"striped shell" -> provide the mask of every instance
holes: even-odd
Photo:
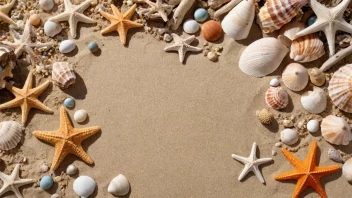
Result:
[[[57,62],[53,64],[52,73],[52,79],[55,85],[59,86],[61,88],[65,89],[69,87],[71,85],[75,83],[76,77],[73,68],[66,62]]]
[[[286,87],[291,90],[296,91],[300,91],[304,89],[307,85],[309,80],[309,75],[307,69],[301,65],[297,63],[292,63],[288,65],[283,72],[282,76],[282,80]]]
[[[22,135],[22,129],[21,125],[17,122],[13,121],[5,121],[0,123],[0,150],[10,150],[16,147],[16,145],[20,142]]]
[[[297,33],[301,31],[306,28],[306,25],[303,23],[297,20],[295,20],[291,22],[284,25],[280,30],[280,34],[285,36],[291,40],[292,41],[293,41]]]
[[[322,120],[321,128],[322,136],[329,142],[336,145],[348,145],[349,143],[352,139],[352,135],[350,127],[348,123],[342,118],[331,115],[328,116]]]
[[[325,54],[325,51],[323,42],[322,42],[317,34],[308,34],[310,35],[303,36],[293,40],[291,47],[290,58],[298,62],[310,62],[318,59]]]
[[[288,104],[289,101],[288,94],[282,87],[270,87],[267,91],[265,95],[265,100],[268,106],[269,106],[272,108],[277,110],[285,108]]]
[[[270,33],[281,28],[284,25],[291,21],[292,18],[296,16],[299,12],[300,8],[307,4],[308,0],[267,0],[263,7],[260,10],[257,18],[257,22],[261,28],[264,33]]]
[[[348,65],[342,67],[337,71],[334,74],[329,83],[328,89],[329,95],[333,103],[340,109],[346,112],[351,113],[352,113],[352,64],[348,64]]]

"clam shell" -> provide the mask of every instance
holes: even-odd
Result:
[[[311,113],[316,114],[322,113],[326,108],[327,104],[327,99],[324,90],[320,88],[314,86],[313,91],[309,91],[302,95],[301,99],[301,103],[304,109]]]
[[[66,62],[57,62],[53,64],[52,71],[52,77],[53,83],[61,88],[65,89],[67,88],[71,85],[75,83],[76,77],[73,68]]]
[[[290,58],[298,62],[310,62],[318,59],[324,55],[325,53],[324,45],[317,34],[308,34],[310,35],[303,36],[296,39],[292,41],[291,47]]]
[[[274,118],[273,114],[268,109],[264,108],[264,109],[256,111],[256,115],[259,121],[264,124],[268,124],[267,125],[271,123]]]
[[[342,173],[345,178],[350,182],[352,182],[352,158],[351,158],[347,160],[342,167]]]
[[[47,36],[52,37],[53,37],[61,32],[62,28],[60,24],[50,21],[46,21],[44,25],[44,32]]]
[[[88,176],[80,176],[74,181],[73,185],[73,189],[76,194],[83,198],[88,198],[94,192],[96,187],[96,183],[93,178],[92,178]]]
[[[266,102],[268,106],[272,108],[277,110],[285,108],[288,104],[289,101],[288,97],[288,93],[281,87],[270,87],[267,91],[265,97]]]
[[[239,62],[239,66],[242,72],[248,75],[256,77],[262,77],[267,75],[275,71],[279,66],[286,55],[289,51],[287,47],[283,45],[280,41],[274,38],[268,37],[267,38],[263,38],[256,41],[249,45],[243,52],[240,58]]]
[[[285,36],[291,40],[292,42],[295,38],[296,34],[306,28],[306,25],[298,20],[294,20],[289,23],[285,24],[280,30],[280,34]]]
[[[283,143],[287,145],[292,145],[296,143],[299,139],[299,137],[297,133],[297,132],[292,129],[284,129],[280,134],[280,138]]]
[[[222,30],[221,25],[219,22],[212,20],[211,20],[204,23],[201,28],[201,34],[205,40],[212,42],[217,40],[223,35],[223,31]]]
[[[113,194],[117,196],[122,196],[127,195],[130,189],[130,185],[127,179],[124,175],[120,174],[119,175],[114,178],[113,178],[108,187],[108,192]]]
[[[309,73],[310,79],[313,84],[317,86],[321,86],[325,84],[326,80],[325,74],[319,69],[318,68],[315,68],[311,69]]]
[[[304,89],[307,85],[309,80],[309,77],[307,69],[301,65],[297,63],[290,63],[285,69],[282,74],[282,80],[286,87],[291,90],[296,91],[300,91]]]
[[[22,127],[18,122],[12,121],[5,121],[0,123],[0,150],[10,150],[16,147],[19,142],[20,142],[22,135]]]
[[[351,130],[349,124],[342,118],[331,115],[328,116],[322,120],[321,129],[322,135],[326,140],[332,144],[339,145],[348,145],[352,138]]]

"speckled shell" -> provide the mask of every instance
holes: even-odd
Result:
[[[272,108],[277,110],[285,108],[287,106],[289,101],[288,94],[282,87],[270,87],[267,91],[265,95],[265,100],[268,106]]]
[[[2,45],[0,45],[0,89],[4,88],[6,84],[6,80],[7,78],[11,78],[13,77],[12,70],[15,67],[16,63],[16,55],[15,55],[13,50],[6,46]]]
[[[271,123],[274,118],[273,114],[268,109],[264,108],[264,109],[256,111],[256,115],[259,121],[263,124],[267,124],[267,125]]]
[[[73,68],[66,62],[57,62],[53,64],[52,73],[52,79],[55,85],[59,86],[61,88],[65,89],[69,87],[71,85],[75,83],[76,77]]]
[[[348,123],[342,118],[331,115],[328,116],[322,120],[321,128],[322,136],[329,142],[336,145],[348,145],[349,143],[352,139],[352,135],[350,127]]]
[[[351,113],[352,113],[352,64],[348,64],[348,65],[342,67],[337,71],[334,74],[329,83],[328,89],[330,98],[334,104],[335,105],[340,109],[346,112]]]
[[[316,114],[322,113],[326,108],[327,104],[327,99],[324,90],[320,88],[316,87],[314,87],[313,91],[309,91],[302,95],[301,99],[301,103],[304,109],[311,113]]]
[[[282,80],[286,87],[291,90],[296,91],[300,91],[304,89],[307,85],[309,80],[309,75],[307,69],[301,65],[297,63],[290,63],[285,69],[282,74]]]
[[[342,163],[343,161],[343,159],[339,151],[335,149],[331,148],[330,149],[329,147],[328,154],[329,159],[330,159],[336,162]]]
[[[290,58],[298,62],[310,62],[318,59],[324,55],[325,53],[324,45],[322,41],[320,39],[317,34],[308,34],[310,35],[303,36],[296,39],[292,41],[291,47]]]
[[[14,121],[5,121],[0,123],[0,150],[10,150],[16,147],[16,145],[20,142],[22,135],[22,126],[18,123]]]
[[[280,34],[285,36],[291,40],[292,41],[293,41],[297,33],[301,31],[306,28],[306,25],[298,20],[294,20],[289,23],[285,24],[280,30]]]
[[[325,84],[326,80],[326,76],[325,75],[320,69],[316,68],[312,68],[309,73],[310,79],[313,84],[317,86],[321,86]]]
[[[347,160],[342,167],[342,173],[345,178],[350,182],[352,181],[352,158],[351,158]]]
[[[262,77],[267,75],[273,72],[277,69],[288,52],[288,48],[284,45],[277,39],[270,37],[266,37],[268,38],[263,38],[256,41],[251,44],[245,49],[241,55],[239,62],[239,66],[242,72],[246,73],[248,75],[256,77]]]

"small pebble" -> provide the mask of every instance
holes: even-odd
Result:
[[[209,52],[207,55],[207,57],[209,60],[214,62],[218,60],[218,55],[213,52]]]
[[[59,182],[62,181],[62,177],[60,176],[56,176],[54,179],[55,182]]]
[[[208,14],[207,10],[206,10],[203,8],[199,8],[195,11],[194,15],[194,19],[199,22],[203,22],[208,18]]]
[[[67,167],[66,172],[67,174],[71,176],[76,174],[78,171],[78,169],[75,165],[71,164]]]
[[[53,8],[54,4],[53,0],[39,0],[39,4],[42,9],[46,11],[49,11]]]
[[[76,47],[76,45],[73,40],[65,40],[60,43],[59,51],[62,53],[69,53],[73,51]]]
[[[163,40],[166,42],[171,42],[173,38],[172,37],[170,34],[164,34]]]
[[[64,101],[64,106],[68,108],[73,108],[75,105],[75,100],[72,98],[66,98]]]
[[[284,127],[289,128],[293,127],[293,122],[290,120],[283,120],[283,123]]]
[[[307,129],[310,133],[314,133],[318,131],[319,129],[319,121],[317,120],[310,120],[307,124]]]
[[[316,22],[317,18],[317,17],[318,16],[314,15],[310,17],[307,22],[307,25],[310,26]]]
[[[74,113],[74,120],[78,123],[79,123],[83,122],[87,119],[88,115],[87,111],[83,109],[79,110]]]
[[[277,151],[276,150],[272,150],[272,156],[276,156],[277,155]]]
[[[90,42],[88,45],[88,49],[93,53],[98,51],[99,49],[99,47],[97,43],[95,42]]]
[[[60,24],[58,23],[57,23],[50,21],[46,21],[44,25],[44,32],[47,36],[52,37],[53,37],[61,32],[62,28]]]
[[[133,5],[133,1],[131,0],[127,0],[127,4],[128,6],[132,6]]]
[[[52,177],[47,175],[47,176],[42,177],[42,179],[40,181],[40,186],[43,190],[47,190],[51,188],[54,182],[52,178]]]
[[[277,78],[273,78],[270,82],[270,86],[275,87],[279,86],[280,84],[279,80]]]
[[[34,14],[30,16],[29,21],[31,25],[36,26],[40,25],[41,20],[39,14]]]
[[[41,165],[41,169],[40,167],[42,173],[44,173],[48,171],[49,169],[49,167],[45,164]]]
[[[190,19],[188,20],[186,20],[183,25],[183,29],[185,33],[186,32],[188,34],[193,34],[197,32],[200,28],[199,24],[194,20]]]
[[[280,142],[278,142],[276,143],[275,144],[276,147],[281,147],[282,145],[282,143]]]

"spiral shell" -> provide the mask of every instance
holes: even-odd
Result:
[[[331,115],[328,116],[322,120],[321,128],[322,136],[329,142],[336,145],[348,145],[349,143],[352,139],[352,135],[350,127],[348,123],[342,118]]]
[[[288,93],[281,87],[270,87],[267,91],[265,97],[265,98],[267,105],[274,109],[278,110],[281,109],[285,108],[288,104],[289,100],[288,97]]]
[[[57,62],[53,64],[52,73],[52,79],[55,85],[59,86],[61,88],[65,89],[69,87],[71,85],[75,83],[76,77],[73,68],[66,62]]]
[[[274,118],[273,114],[267,109],[265,107],[264,109],[256,111],[256,115],[259,121],[263,124],[265,124],[269,125],[272,121]]]
[[[286,87],[291,90],[296,91],[300,91],[304,89],[307,85],[309,80],[309,77],[307,69],[301,65],[297,63],[292,63],[288,65],[283,72],[282,76],[282,80]]]
[[[291,47],[290,58],[298,62],[310,62],[318,59],[324,55],[325,53],[324,45],[317,34],[308,34],[310,35],[303,36],[293,40]]]
[[[5,121],[0,123],[0,150],[10,150],[16,147],[16,145],[20,142],[22,135],[22,129],[21,125],[17,122],[13,121]]]
[[[301,103],[304,108],[305,109],[309,112],[314,114],[318,114],[323,112],[325,109],[327,105],[327,99],[324,90],[320,88],[316,87],[314,87],[313,91],[309,91],[302,95],[301,99]]]
[[[309,73],[310,79],[313,84],[317,86],[321,86],[325,84],[326,80],[325,74],[319,69],[318,68],[315,68],[311,69]]]

